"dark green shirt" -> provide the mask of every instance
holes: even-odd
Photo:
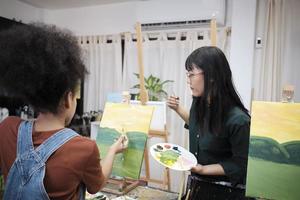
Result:
[[[236,106],[229,112],[225,121],[225,129],[217,136],[207,132],[201,133],[199,124],[196,120],[195,116],[194,101],[190,111],[189,126],[186,126],[189,130],[190,151],[196,156],[198,163],[203,165],[214,164],[220,164],[224,169],[226,176],[201,176],[201,178],[217,181],[230,181],[233,185],[240,184],[245,184],[247,167],[248,153],[249,142],[250,124],[250,117]]]

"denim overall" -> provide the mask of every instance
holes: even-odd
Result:
[[[17,155],[16,159],[11,168],[8,175],[4,195],[4,200],[49,200],[48,195],[44,187],[43,181],[45,174],[46,162],[49,157],[60,147],[65,143],[74,137],[79,135],[70,129],[65,128],[59,131],[46,140],[40,145],[35,149],[34,148],[32,140],[32,135],[33,121],[24,121],[19,125],[17,144]],[[85,188],[82,185],[80,188],[80,199],[84,199]]]

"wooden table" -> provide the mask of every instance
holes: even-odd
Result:
[[[177,200],[178,196],[178,193],[175,193],[155,188],[144,186],[139,186],[137,187],[125,195],[119,198],[115,195],[107,193],[102,193],[104,194],[110,199],[108,200],[118,199],[129,199],[148,200]],[[91,200],[96,200],[100,198],[91,198],[93,199],[88,199]],[[130,198],[125,198],[128,197]]]

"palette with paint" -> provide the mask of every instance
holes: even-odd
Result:
[[[192,167],[197,165],[197,160],[195,156],[191,153],[182,147],[178,145],[169,143],[157,143],[159,144],[152,145],[150,148],[150,152],[152,157],[161,164],[171,169],[182,171],[190,170]]]

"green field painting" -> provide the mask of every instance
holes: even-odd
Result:
[[[140,174],[141,167],[143,158],[145,145],[147,140],[147,134],[139,132],[127,132],[127,136],[129,140],[128,147],[124,153],[117,155],[113,165],[112,175],[117,176],[124,177],[128,177],[134,179],[138,179]],[[96,141],[99,148],[100,154],[102,158],[106,155],[108,150],[110,146],[114,143],[115,139],[119,137],[121,133],[120,133],[113,129],[105,128],[99,128],[98,135]]]
[[[250,138],[246,188],[246,196],[251,197],[256,197],[261,199],[284,200],[300,200],[300,189],[299,185],[300,175],[300,103],[254,102],[252,105]]]
[[[246,196],[256,197],[260,197],[266,199],[291,200],[299,200],[300,198],[299,180],[300,176],[300,166],[283,163],[278,163],[270,161],[249,157],[248,164],[248,174],[251,175],[247,177],[247,181]]]
[[[139,179],[144,155],[144,151],[148,136],[149,129],[152,117],[154,107],[150,106],[134,105],[119,103],[106,103],[102,119],[100,123],[100,127],[98,128],[96,140],[100,152],[100,156],[102,159],[106,156],[110,146],[119,138],[121,134],[125,134],[128,138],[128,148],[122,153],[116,155],[113,165],[112,175],[122,177],[134,179]]]

